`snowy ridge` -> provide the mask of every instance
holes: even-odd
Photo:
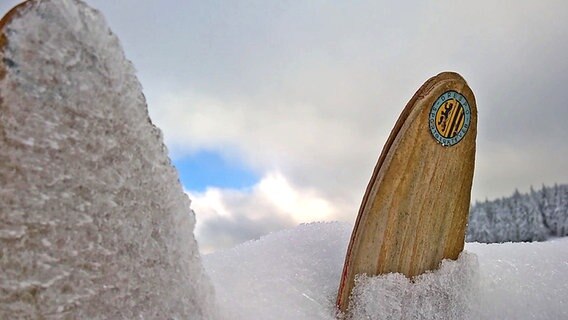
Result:
[[[379,277],[363,278],[355,289],[357,296],[357,307],[352,311],[355,319],[457,319],[478,319],[482,320],[505,319],[568,319],[568,238],[539,243],[466,244],[466,253],[457,262],[445,260],[441,270],[427,274],[412,284],[399,275],[393,274]],[[335,301],[338,283],[352,226],[346,223],[313,223],[271,234],[256,241],[248,242],[231,249],[204,256],[204,263],[214,283],[221,313],[226,319],[237,320],[260,319],[307,319],[335,319]],[[402,297],[411,297],[403,301]]]
[[[144,98],[130,62],[125,58],[118,40],[110,31],[101,15],[80,1],[70,0],[31,1],[4,30],[8,42],[0,58],[6,68],[6,76],[0,83],[0,172],[1,186],[0,217],[0,319],[61,319],[162,319],[167,317],[199,319],[211,319],[213,314],[212,289],[204,273],[193,232],[195,221],[189,201],[177,179],[177,174],[171,165],[159,130],[150,123]]]

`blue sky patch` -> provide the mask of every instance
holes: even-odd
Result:
[[[201,151],[192,155],[172,160],[179,173],[181,182],[186,190],[202,192],[208,187],[231,188],[237,189],[249,187],[259,181],[259,176],[240,162],[236,161],[229,161],[216,152],[210,151]]]

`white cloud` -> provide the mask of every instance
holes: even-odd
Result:
[[[262,178],[259,183],[246,190],[237,190],[213,188],[208,188],[204,193],[187,192],[192,200],[192,207],[196,214],[197,223],[195,233],[200,245],[201,251],[206,253],[215,250],[230,247],[237,243],[257,238],[268,233],[307,222],[336,220],[341,214],[342,209],[324,197],[316,190],[312,188],[303,188],[293,185],[281,174],[277,172],[271,172]]]
[[[275,206],[278,210],[284,214],[291,216],[296,223],[303,223],[317,221],[323,221],[328,220],[336,215],[335,209],[332,204],[319,196],[316,190],[308,188],[300,189],[295,189],[280,173],[269,173],[266,177],[262,179],[258,185],[254,188],[254,192],[257,192]]]
[[[188,89],[185,94],[169,95],[153,102],[154,108],[150,109],[152,118],[164,132],[166,142],[175,157],[180,157],[202,149],[213,150],[230,159],[237,158],[262,175],[275,171],[279,172],[293,183],[305,188],[315,188],[328,196],[332,196],[342,201],[353,201],[353,197],[359,198],[380,150],[380,145],[387,137],[389,124],[381,126],[383,130],[373,130],[361,123],[368,122],[364,114],[354,109],[355,114],[345,116],[347,111],[324,105],[310,105],[299,102],[270,101],[247,99],[228,101],[201,96]],[[376,116],[376,123],[382,123],[382,117]],[[395,118],[390,111],[389,118]]]

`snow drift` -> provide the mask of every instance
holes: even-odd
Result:
[[[392,274],[376,277],[363,277],[355,289],[355,307],[352,314],[358,319],[568,319],[568,238],[539,243],[466,244],[466,254],[457,261],[445,261],[440,270],[421,276],[412,283],[402,275]],[[313,223],[271,234],[256,241],[247,242],[232,249],[218,252],[204,256],[204,264],[214,283],[221,313],[225,318],[234,320],[267,319],[335,319],[335,301],[338,283],[352,226],[346,223]]]
[[[0,318],[69,319],[212,319],[212,287],[204,274],[193,233],[194,215],[167,155],[160,132],[149,120],[145,100],[131,64],[125,58],[118,40],[110,31],[100,13],[75,0],[46,0],[29,2],[3,31],[8,41],[0,57],[6,72],[0,83]]]

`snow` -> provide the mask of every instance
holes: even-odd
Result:
[[[271,234],[256,241],[247,242],[232,249],[204,256],[204,264],[216,288],[216,299],[225,319],[333,319],[335,299],[345,253],[351,229],[347,224],[333,223],[322,223],[318,224],[301,225],[296,228]]]
[[[433,272],[428,272],[416,277],[412,281],[401,274],[395,273],[373,277],[363,275],[356,278],[356,285],[353,291],[349,315],[353,319],[472,319],[473,308],[477,293],[478,273],[477,256],[463,251],[457,261],[444,260],[440,269]]]
[[[568,238],[538,243],[519,243],[489,244],[467,243],[465,252],[458,261],[444,261],[440,270],[420,276],[412,282],[398,274],[375,277],[361,277],[356,289],[355,307],[352,311],[353,319],[562,319],[568,318]],[[204,255],[204,264],[214,284],[220,312],[225,319],[335,319],[334,304],[345,254],[352,226],[346,223],[333,222],[307,224],[265,236],[258,240],[245,243],[232,249]]]
[[[214,309],[212,287],[205,275],[193,233],[195,221],[189,200],[184,193],[169,159],[159,130],[150,123],[144,97],[132,66],[125,58],[118,40],[110,31],[100,13],[78,1],[68,0],[32,1],[23,14],[4,27],[8,42],[0,56],[7,73],[0,83],[0,319],[130,319],[141,318],[212,319]]]
[[[545,242],[492,244],[467,243],[466,249],[477,254],[480,265],[480,304],[478,311],[480,319],[568,319],[568,237]]]

